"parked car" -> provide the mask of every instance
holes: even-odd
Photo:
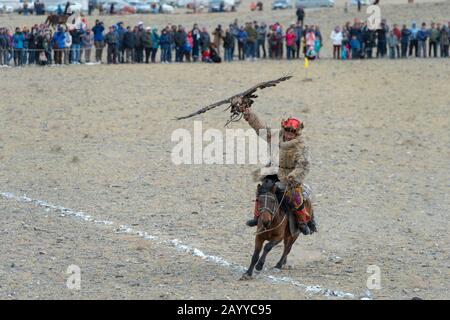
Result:
[[[133,7],[136,13],[150,13],[151,9],[150,5],[140,1],[135,1],[135,0],[133,1],[128,1],[128,4],[132,7]]]
[[[162,4],[161,7],[161,12],[164,13],[169,14],[174,12],[174,7],[170,5],[166,4]]]
[[[127,2],[122,0],[109,0],[105,2],[103,2],[103,7],[108,13],[112,4],[114,4],[114,7],[115,13],[119,13],[121,14],[125,13],[132,14],[136,13],[136,9]]]
[[[272,4],[272,10],[283,9],[293,9],[292,0],[274,0]]]
[[[17,0],[16,1],[12,0],[8,0],[4,1],[0,1],[0,11],[3,13],[9,13],[18,12],[18,10],[22,8],[22,4]]]
[[[334,7],[335,3],[335,0],[296,0],[296,7],[310,8],[327,7]]]

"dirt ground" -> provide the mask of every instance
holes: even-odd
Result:
[[[450,276],[449,251],[449,155],[450,61],[438,59],[395,61],[384,60],[340,62],[325,59],[311,63],[309,75],[314,81],[306,82],[302,63],[261,61],[214,65],[199,64],[90,66],[72,66],[57,68],[0,69],[0,257],[0,299],[7,299],[119,299],[245,299],[329,299],[325,292],[313,293],[289,281],[271,281],[268,276],[291,279],[301,284],[352,293],[354,298],[409,299],[415,296],[428,299],[449,299]],[[171,160],[171,134],[177,127],[193,131],[193,119],[177,122],[173,118],[230,95],[260,81],[274,78],[292,72],[294,78],[276,87],[262,91],[253,109],[275,128],[283,117],[294,115],[305,121],[304,137],[311,150],[311,171],[306,181],[311,185],[320,233],[298,239],[288,259],[288,268],[279,272],[270,269],[281,256],[281,247],[275,248],[268,256],[266,268],[251,281],[238,281],[241,274],[240,266],[248,266],[253,248],[254,231],[243,224],[251,215],[255,186],[250,175],[257,165],[174,165]],[[394,5],[385,7],[390,19],[444,20],[447,4],[420,4],[421,15],[416,17],[411,7],[395,14]],[[114,227],[69,216],[64,211],[8,197],[9,192],[85,213],[99,220],[114,221]],[[337,8],[310,12],[322,26],[331,26],[349,19]],[[222,130],[228,115],[217,109],[197,118],[203,121],[203,130],[214,128]],[[66,268],[73,263],[82,269],[81,291],[68,290]],[[173,239],[231,263],[227,266],[168,244]],[[369,265],[379,266],[381,273],[381,290],[367,290]],[[137,235],[116,231],[115,226],[124,224],[162,240],[144,239]],[[193,22],[194,15],[180,15],[170,18]],[[232,124],[231,128],[248,128],[242,121]],[[275,12],[280,20],[287,17],[287,12]],[[198,15],[195,20],[207,21],[209,15]],[[230,20],[220,14],[217,19]]]

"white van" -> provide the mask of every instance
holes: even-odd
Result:
[[[299,8],[299,7],[308,8],[328,7],[334,7],[335,3],[335,0],[296,0],[296,7]]]

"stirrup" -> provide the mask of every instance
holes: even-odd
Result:
[[[256,226],[258,223],[258,218],[255,218],[248,220],[246,223],[247,226],[252,227]]]

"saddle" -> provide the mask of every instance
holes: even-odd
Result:
[[[300,231],[296,213],[295,214],[295,210],[286,197],[282,198],[285,194],[286,188],[287,187],[278,181],[276,184],[276,191],[275,193],[283,211],[287,213],[289,229],[292,236],[296,236],[302,231]],[[307,200],[311,197],[312,189],[307,185],[302,183],[302,190],[303,202]]]

